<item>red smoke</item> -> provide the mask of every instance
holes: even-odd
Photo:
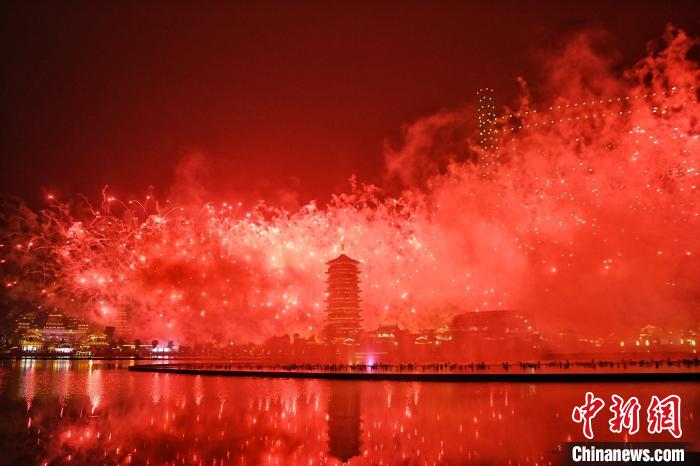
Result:
[[[405,127],[403,144],[386,149],[387,180],[403,185],[402,196],[391,199],[376,187],[357,184],[322,209],[312,203],[292,213],[262,205],[245,211],[237,204],[207,204],[194,212],[150,199],[136,203],[106,197],[100,209],[69,213],[67,207],[55,203],[37,217],[25,209],[18,217],[7,213],[8,239],[4,244],[5,285],[11,299],[54,305],[111,324],[118,309],[128,309],[136,332],[165,339],[256,339],[278,333],[318,333],[323,322],[325,261],[337,255],[343,241],[347,254],[361,261],[365,329],[383,322],[396,322],[412,329],[443,325],[456,313],[475,309],[520,308],[542,325],[554,329],[569,327],[601,335],[620,329],[633,332],[646,323],[697,326],[700,301],[698,178],[700,159],[697,91],[698,65],[685,57],[694,42],[681,31],[668,29],[665,48],[646,57],[623,74],[611,72],[612,62],[596,51],[590,35],[579,35],[544,66],[549,103],[531,106],[526,87],[519,107],[503,110],[495,128],[500,147],[493,153],[479,149],[472,109],[429,116]],[[204,188],[184,170],[173,198],[183,205],[201,196]],[[483,159],[493,158],[495,170],[483,173]]]

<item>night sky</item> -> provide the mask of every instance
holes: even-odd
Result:
[[[536,91],[541,57],[575,31],[591,27],[608,30],[611,49],[617,50],[620,66],[628,66],[644,54],[647,41],[658,39],[669,21],[697,36],[700,2],[534,2],[346,3],[305,2],[292,5],[282,2],[230,5],[212,2],[3,2],[1,15],[2,93],[0,191],[36,202],[48,191],[69,197],[79,192],[96,199],[105,184],[118,194],[139,196],[151,186],[165,197],[173,181],[174,166],[191,153],[205,154],[211,175],[205,182],[213,198],[253,201],[260,197],[289,204],[317,199],[324,204],[330,193],[347,190],[347,179],[354,174],[368,182],[383,184],[385,141],[396,141],[402,124],[444,109],[455,109],[474,102],[476,88],[490,85],[504,104],[517,94],[516,76],[523,75]]]

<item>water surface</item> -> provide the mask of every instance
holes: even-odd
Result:
[[[583,440],[580,426],[570,421],[572,406],[582,403],[586,390],[608,401],[612,393],[640,398],[643,414],[651,395],[665,396],[674,393],[682,396],[683,439],[696,445],[700,438],[700,426],[694,414],[700,405],[700,384],[684,383],[589,384],[519,383],[450,383],[346,381],[215,377],[127,372],[128,362],[100,361],[5,361],[0,368],[0,447],[3,453],[0,460],[9,464],[181,464],[210,465],[305,464],[484,464],[541,465],[565,463],[560,443]],[[597,441],[622,441],[626,436],[607,433],[607,411],[593,421]],[[644,431],[646,424],[642,418],[642,431],[628,440],[673,441],[669,433],[650,435]]]

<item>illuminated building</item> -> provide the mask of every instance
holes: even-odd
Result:
[[[131,335],[131,330],[128,310],[121,308],[116,311],[116,318],[114,324],[115,329],[115,333],[121,338],[125,338]]]
[[[50,314],[44,326],[44,330],[64,330],[66,329],[64,321],[64,318],[62,314]]]
[[[43,346],[43,341],[42,336],[38,331],[28,330],[20,339],[20,346],[22,351],[29,352],[36,352],[41,350]]]
[[[451,329],[446,325],[436,329],[422,329],[418,331],[414,338],[413,343],[417,345],[439,345],[451,341]]]
[[[26,313],[21,315],[17,321],[17,330],[20,331],[35,328],[36,324],[36,317],[34,313]]]
[[[408,331],[400,329],[400,326],[396,325],[381,325],[373,332],[369,335],[377,342],[383,344],[387,344],[396,346],[401,343],[405,343],[407,339],[410,335]]]
[[[436,330],[435,333],[435,338],[437,343],[439,344],[442,342],[446,342],[451,340],[452,338],[451,331],[449,327],[450,326],[444,325]]]
[[[63,342],[65,343],[60,343],[54,347],[54,351],[57,353],[64,354],[70,354],[74,352],[74,348],[68,343]]]
[[[356,353],[357,360],[361,363],[371,365],[378,362],[398,361],[400,352],[411,345],[415,336],[405,329],[401,329],[397,324],[392,325],[380,325],[376,330],[367,333],[363,339],[362,351]]]
[[[471,359],[522,358],[533,357],[541,347],[541,338],[528,321],[513,310],[488,310],[490,311],[468,312],[455,316],[451,324],[452,344],[460,349],[460,353]]]
[[[422,345],[431,344],[434,342],[432,341],[431,341],[429,336],[425,335],[421,335],[416,338],[414,343],[417,345]]]
[[[97,332],[93,334],[87,335],[80,343],[81,350],[93,352],[105,349],[109,346],[108,338],[106,334]]]
[[[66,319],[61,313],[55,313],[49,315],[42,329],[37,329],[45,342],[49,343],[54,342],[74,342],[79,340],[87,331],[87,325],[78,323],[78,321],[72,321],[70,326],[66,326]]]
[[[490,88],[482,88],[477,91],[478,102],[477,113],[479,136],[479,144],[482,150],[480,163],[483,175],[487,176],[492,175],[497,171],[499,164],[498,145],[498,141],[496,137],[496,121],[497,117],[495,109],[494,96],[494,91]]]
[[[78,319],[73,318],[69,320],[68,328],[72,330],[77,330],[81,332],[87,333],[89,330],[90,326],[89,324]]]
[[[422,329],[418,331],[414,340],[414,344],[419,345],[432,345],[436,343],[435,334],[435,330],[431,329]]]
[[[157,347],[152,347],[150,348],[150,352],[154,354],[166,354],[170,353],[174,351],[174,348],[169,346],[155,346]]]
[[[68,325],[65,324],[67,320],[63,314],[55,312],[48,315],[43,325],[38,323],[34,313],[23,314],[18,321],[17,326],[17,333],[19,336],[19,342],[21,350],[25,352],[35,352],[44,350],[49,352],[70,353],[73,351],[73,346],[87,331],[88,325],[76,319],[70,319]]]
[[[639,336],[635,338],[630,350],[637,351],[689,351],[696,354],[696,346],[697,332],[692,329],[687,329],[683,330],[677,329],[672,330],[654,325],[646,325],[640,329]],[[624,342],[620,342],[622,347],[624,347]]]
[[[362,331],[361,326],[361,317],[358,261],[353,259],[342,253],[339,257],[327,262],[328,267],[326,321],[324,332],[328,343],[335,344],[347,344],[352,345],[358,343]]]

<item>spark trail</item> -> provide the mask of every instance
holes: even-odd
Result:
[[[470,156],[460,160],[451,155],[456,144],[434,138],[439,131],[474,126],[463,113],[443,114],[418,121],[406,128],[403,146],[387,154],[388,175],[410,180],[399,197],[389,197],[380,188],[354,183],[348,193],[334,196],[325,208],[312,203],[293,213],[262,204],[246,209],[237,203],[210,203],[195,211],[154,200],[120,200],[105,189],[100,207],[48,199],[48,207],[36,213],[17,203],[3,208],[3,237],[0,252],[5,302],[27,302],[61,309],[102,323],[113,323],[117,310],[128,309],[133,327],[165,339],[208,340],[214,337],[256,340],[276,333],[319,333],[323,321],[325,261],[338,254],[341,241],[350,255],[362,261],[362,295],[366,329],[383,322],[397,322],[412,329],[443,325],[456,313],[474,309],[521,308],[546,328],[570,327],[599,334],[652,322],[697,327],[700,304],[700,213],[697,202],[700,162],[700,118],[697,64],[685,57],[694,42],[678,30],[668,29],[665,49],[652,53],[620,76],[608,71],[584,40],[576,40],[550,61],[552,101],[537,112],[525,98],[515,109],[505,109],[494,124],[498,152],[479,149],[475,136],[457,142]],[[584,55],[601,74],[581,80],[579,62]]]

